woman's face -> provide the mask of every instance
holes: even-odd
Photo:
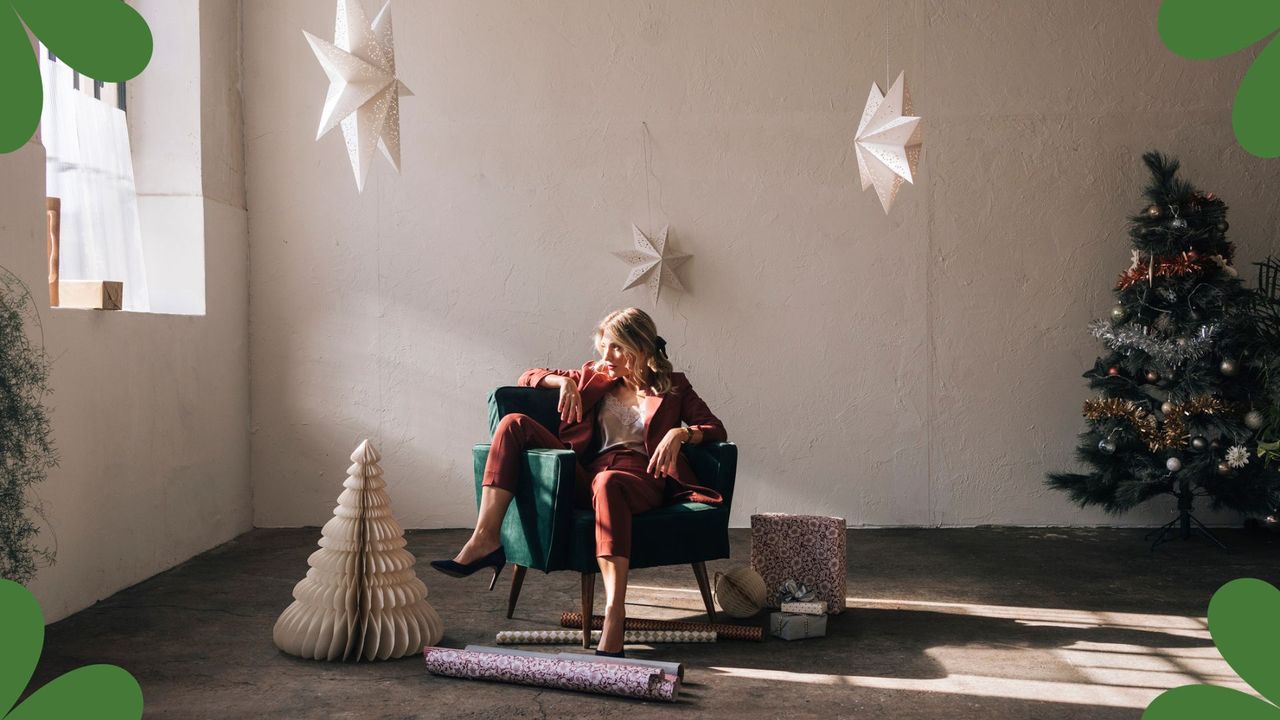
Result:
[[[610,334],[606,333],[598,341],[598,349],[601,359],[600,364],[605,372],[612,378],[621,378],[625,379],[631,377],[631,369],[628,363],[628,359],[623,349]]]

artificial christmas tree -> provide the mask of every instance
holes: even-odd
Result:
[[[295,601],[280,615],[273,632],[274,643],[283,651],[308,658],[330,660],[384,660],[421,652],[424,646],[436,644],[442,636],[442,620],[426,600],[428,590],[414,571],[415,557],[405,549],[404,532],[391,513],[377,451],[367,439],[351,455],[352,463],[333,517],[323,527],[318,549],[308,558],[308,575],[293,588]]]
[[[1048,485],[1063,490],[1080,505],[1098,504],[1110,513],[1121,513],[1159,494],[1177,497],[1179,516],[1159,530],[1153,548],[1177,530],[1186,539],[1194,529],[1217,541],[1192,513],[1195,497],[1206,497],[1214,508],[1224,507],[1247,513],[1264,512],[1280,499],[1280,471],[1255,459],[1262,414],[1271,408],[1263,376],[1270,359],[1259,355],[1268,351],[1257,342],[1251,319],[1252,292],[1244,288],[1231,264],[1235,248],[1227,239],[1226,204],[1176,177],[1179,163],[1155,152],[1142,157],[1153,177],[1145,192],[1150,204],[1131,220],[1132,264],[1119,278],[1110,318],[1093,322],[1089,330],[1110,349],[1084,376],[1099,396],[1084,403],[1089,429],[1082,435],[1077,457],[1094,468],[1090,473],[1051,473]]]

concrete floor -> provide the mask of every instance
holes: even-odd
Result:
[[[1150,554],[1140,531],[1113,529],[918,529],[850,530],[848,540],[850,609],[830,620],[827,638],[790,642],[778,640],[632,648],[633,655],[686,662],[687,675],[680,702],[670,705],[429,676],[419,656],[383,663],[344,665],[301,660],[279,653],[271,642],[271,628],[305,569],[320,531],[314,528],[255,530],[50,626],[33,688],[79,665],[108,661],[130,670],[143,686],[147,718],[509,718],[589,717],[808,718],[1139,718],[1142,708],[1164,688],[1204,681],[1230,685],[1237,680],[1210,643],[1203,619],[1210,594],[1226,580],[1249,575],[1280,584],[1280,537],[1220,531],[1233,549],[1228,555],[1201,542],[1176,542]],[[490,593],[480,576],[458,580],[435,574],[425,560],[450,556],[468,534],[464,530],[409,532],[410,546],[446,627],[442,645],[491,644],[495,629],[554,627],[561,611],[575,609],[580,585],[575,574],[529,574],[514,621],[504,619],[506,582]],[[691,569],[680,567],[634,572],[628,607],[633,616],[701,620],[704,616]],[[734,563],[749,559],[749,530],[734,530]],[[723,560],[708,567],[712,572],[733,563]]]

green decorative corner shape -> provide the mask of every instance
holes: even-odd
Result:
[[[1164,0],[1158,12],[1158,32],[1165,45],[1176,54],[1191,59],[1215,59],[1248,48],[1268,37],[1272,38],[1258,55],[1240,83],[1233,108],[1232,123],[1236,137],[1242,148],[1256,156],[1267,158],[1280,156],[1280,43],[1273,38],[1280,26],[1280,4],[1271,0]]]
[[[27,27],[62,62],[85,76],[104,82],[124,82],[140,74],[150,61],[153,48],[152,34],[145,20],[122,0],[0,0],[0,77],[5,77],[7,101],[0,115],[0,153],[9,153],[22,147],[35,134],[42,108],[42,82],[36,57],[26,32]]]
[[[1219,652],[1240,677],[1269,702],[1237,690],[1210,685],[1188,685],[1166,691],[1153,700],[1142,716],[1142,720],[1215,720],[1220,717],[1235,720],[1280,720],[1280,665],[1277,661],[1277,650],[1280,646],[1280,590],[1265,581],[1246,578],[1231,581],[1219,589],[1211,599],[1208,613],[1209,631]]]
[[[143,698],[140,686],[130,673],[114,665],[99,664],[80,667],[57,678],[34,692],[19,706],[14,705],[32,677],[42,650],[44,635],[44,620],[37,600],[24,586],[0,578],[0,711],[0,720],[63,720],[67,718],[100,718],[104,720],[136,720],[142,716]]]

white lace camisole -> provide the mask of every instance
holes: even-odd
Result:
[[[600,453],[620,447],[625,447],[647,455],[644,443],[644,419],[639,406],[629,406],[616,397],[611,391],[602,400],[598,416],[598,431],[602,439]]]

